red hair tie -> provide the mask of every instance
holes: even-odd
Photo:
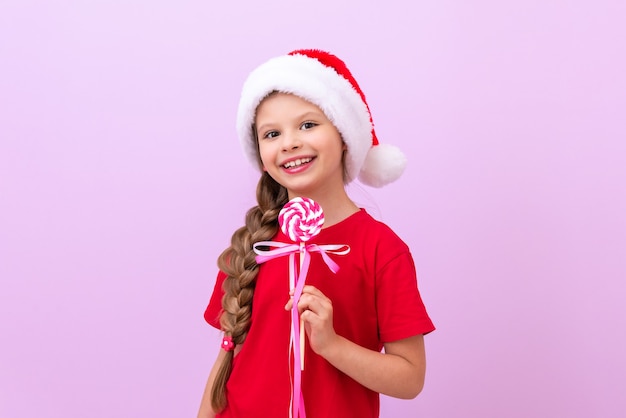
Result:
[[[234,350],[235,346],[234,342],[232,341],[232,337],[230,336],[224,336],[222,342],[221,347],[227,352]]]

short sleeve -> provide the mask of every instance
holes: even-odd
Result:
[[[388,342],[395,341],[413,336],[432,332],[435,328],[427,312],[418,289],[416,273],[413,258],[408,250],[401,253],[382,266],[376,274],[376,289],[377,311],[380,337],[382,342]]]
[[[206,309],[204,314],[204,318],[208,324],[220,330],[220,321],[219,321],[222,311],[222,298],[224,294],[223,287],[223,283],[227,277],[226,274],[219,270],[216,280],[213,292],[208,305]]]

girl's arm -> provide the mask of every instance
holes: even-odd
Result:
[[[423,388],[425,376],[425,355],[423,334],[413,337],[385,344],[385,354],[364,348],[338,335],[336,342],[332,343],[318,353],[338,369],[369,389],[393,397],[405,399],[415,398]]]
[[[214,379],[218,369],[226,353],[224,350],[220,349],[216,360],[212,368],[208,378],[202,398],[197,418],[215,418],[216,413],[213,410],[211,406],[211,392],[213,384]]]
[[[425,375],[425,351],[423,335],[416,336],[384,344],[385,352],[381,353],[360,346],[335,333],[333,326],[332,309],[332,302],[320,291],[312,286],[305,286],[301,297],[298,306],[305,324],[305,329],[312,349],[335,367],[369,389],[389,396],[406,399],[414,398],[420,393],[423,387]],[[284,307],[291,310],[291,301]]]

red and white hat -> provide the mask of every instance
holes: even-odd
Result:
[[[347,146],[347,152],[345,161],[348,182],[357,178],[364,184],[375,187],[381,187],[398,179],[402,174],[406,165],[406,158],[399,148],[388,144],[379,144],[365,96],[343,61],[330,53],[318,50],[297,50],[286,55],[273,58],[253,70],[244,83],[238,109],[236,125],[239,139],[247,157],[254,165],[258,167],[257,144],[252,128],[255,120],[256,110],[261,101],[274,91],[296,95],[318,106],[338,130]]]

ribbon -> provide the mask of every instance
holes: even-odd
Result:
[[[299,300],[302,293],[310,263],[311,253],[319,253],[327,266],[333,273],[338,273],[339,267],[328,254],[344,255],[350,253],[350,247],[346,245],[328,245],[306,244],[302,242],[294,244],[272,241],[262,241],[254,244],[253,249],[257,255],[255,259],[258,264],[284,256],[289,256],[289,271],[290,289],[294,291],[293,298],[293,304],[291,312],[291,325],[290,348],[293,347],[294,357],[294,369],[292,402],[292,411],[290,407],[290,416],[306,418],[303,395],[301,387],[301,372],[304,368],[303,359],[299,354],[303,348],[300,342],[300,335],[298,305]],[[298,253],[300,257],[300,268],[298,273],[295,257]],[[262,250],[258,247],[273,247],[276,249]]]

